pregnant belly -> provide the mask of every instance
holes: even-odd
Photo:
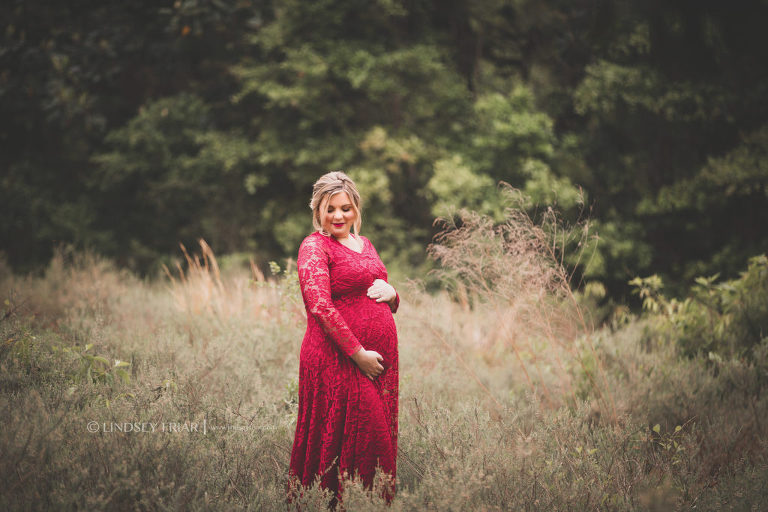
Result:
[[[381,354],[384,359],[384,365],[385,369],[390,367],[397,356],[397,336],[395,324],[390,308],[385,302],[378,303],[364,295],[358,300],[337,304],[337,307],[352,331],[366,350],[373,350]]]

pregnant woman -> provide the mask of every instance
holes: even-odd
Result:
[[[321,486],[335,492],[331,506],[335,508],[342,491],[342,478],[359,476],[366,487],[371,488],[377,465],[388,475],[383,497],[390,503],[395,491],[398,420],[398,345],[396,328],[392,314],[397,311],[400,299],[393,287],[387,283],[387,272],[370,240],[360,235],[361,217],[361,201],[355,183],[341,171],[325,174],[315,183],[310,203],[315,231],[302,241],[298,255],[298,271],[301,290],[307,313],[307,326],[300,353],[298,417],[290,464],[290,476],[302,486],[309,486],[319,477]]]

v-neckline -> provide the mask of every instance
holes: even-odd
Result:
[[[362,243],[362,247],[360,251],[359,252],[349,247],[342,243],[334,237],[331,234],[331,238],[337,242],[340,245],[349,251],[350,251],[356,254],[360,255],[364,252],[366,245],[365,241],[362,237],[358,237],[361,243]]]

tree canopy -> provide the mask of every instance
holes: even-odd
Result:
[[[667,282],[688,283],[697,275],[735,276],[751,256],[768,251],[768,102],[768,37],[762,25],[768,5],[760,0],[745,0],[735,5],[716,1],[454,0],[314,0],[183,0],[152,2],[10,0],[0,7],[4,28],[0,46],[1,248],[15,270],[31,271],[47,262],[56,243],[65,242],[95,250],[144,273],[197,238],[205,238],[217,252],[249,252],[262,261],[294,255],[301,240],[312,229],[308,206],[313,181],[328,170],[343,169],[357,182],[364,198],[364,228],[389,266],[406,275],[424,270],[435,217],[465,206],[498,219],[505,207],[496,185],[502,180],[526,192],[536,204],[555,203],[574,219],[584,197],[600,237],[595,255],[581,271],[590,279],[602,281],[614,296],[622,296],[631,277],[659,272]]]

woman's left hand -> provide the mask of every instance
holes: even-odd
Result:
[[[367,296],[379,302],[386,302],[388,303],[395,299],[396,295],[395,289],[387,282],[381,279],[376,279],[367,291]]]

